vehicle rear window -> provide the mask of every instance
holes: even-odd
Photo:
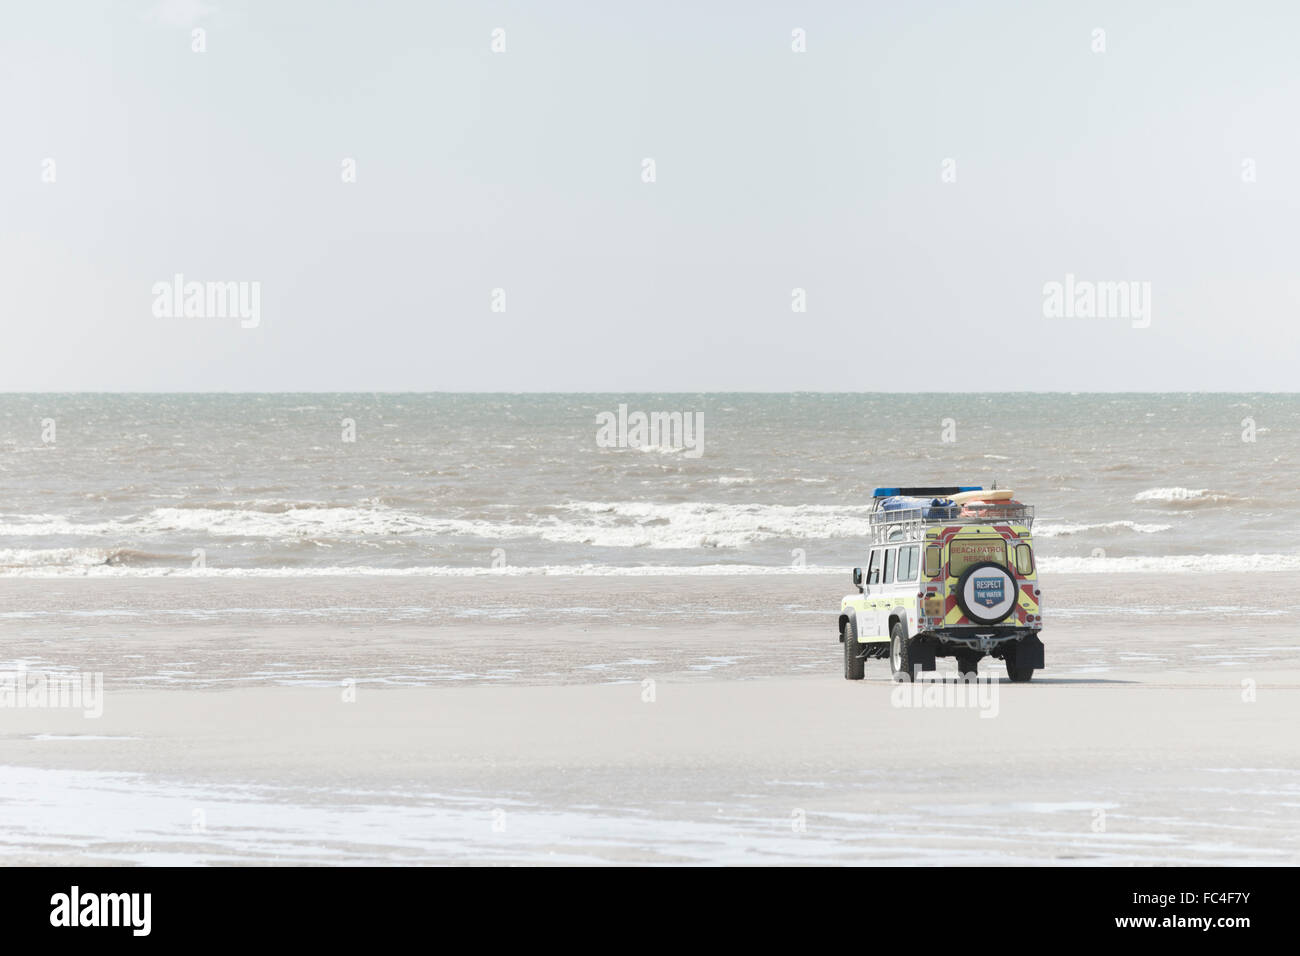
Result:
[[[949,547],[949,577],[959,577],[972,565],[985,562],[991,562],[1007,568],[1007,550],[1005,542],[1000,536],[962,539],[958,538],[951,540]]]
[[[900,548],[898,557],[897,580],[901,582],[913,581],[917,577],[919,553],[919,546],[913,545]]]
[[[1032,551],[1029,545],[1024,543],[1019,543],[1014,549],[1016,569],[1021,576],[1032,574],[1034,569]]]

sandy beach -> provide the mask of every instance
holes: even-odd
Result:
[[[1293,864],[1300,861],[1300,640],[1283,609],[1294,601],[1285,575],[1233,576],[1208,595],[1192,575],[1064,575],[1044,580],[1053,619],[1045,634],[1048,667],[1029,685],[1009,685],[999,663],[985,661],[980,672],[1000,679],[968,701],[901,697],[883,662],[869,662],[866,682],[843,681],[833,626],[844,575],[761,576],[232,579],[11,579],[0,582],[6,668],[53,674],[103,672],[103,716],[70,709],[0,708],[5,828],[0,849],[8,863],[838,863]]]

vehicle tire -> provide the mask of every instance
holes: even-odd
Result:
[[[857,628],[855,620],[851,619],[844,626],[843,634],[844,666],[844,677],[848,680],[863,680],[865,671],[865,662],[859,655],[865,650],[857,640]]]
[[[1011,681],[1015,683],[1025,683],[1031,681],[1034,673],[1035,669],[1031,667],[1018,667],[1015,660],[1015,651],[1013,648],[1005,658],[1005,663],[1008,676]]]
[[[971,653],[957,653],[956,658],[959,675],[963,678],[969,677],[973,678],[978,676],[978,664],[982,655]]]
[[[914,670],[910,654],[910,641],[907,637],[903,622],[896,621],[890,629],[890,655],[891,677],[896,682],[912,682],[914,678]]]

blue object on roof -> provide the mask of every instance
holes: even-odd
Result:
[[[897,511],[919,511],[923,519],[948,519],[956,516],[960,508],[948,498],[944,497],[925,498],[912,496],[887,496],[880,501],[879,510],[888,512]]]

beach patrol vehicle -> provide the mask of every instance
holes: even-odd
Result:
[[[868,517],[871,537],[866,566],[853,568],[853,582],[859,593],[843,598],[837,622],[847,680],[863,679],[866,659],[888,659],[893,680],[913,681],[918,671],[934,671],[937,657],[955,657],[960,675],[976,675],[979,661],[987,656],[1004,661],[1011,682],[1027,682],[1044,664],[1044,648],[1039,636],[1042,625],[1042,609],[1032,539],[1033,508],[1016,501],[1011,491],[968,486],[876,488]]]

